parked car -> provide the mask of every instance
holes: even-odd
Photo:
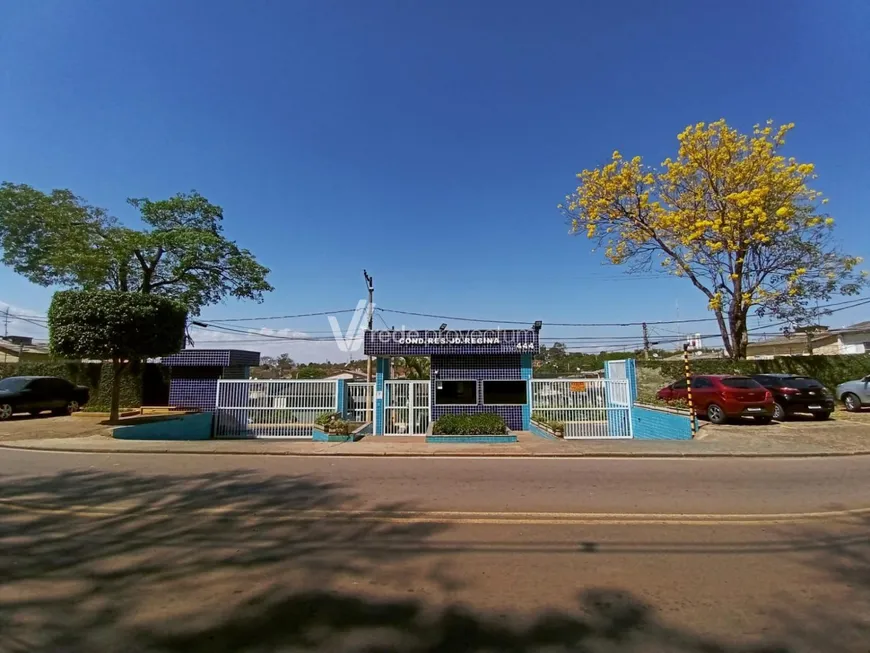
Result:
[[[844,403],[847,410],[854,412],[860,411],[865,406],[870,406],[870,374],[858,380],[848,381],[837,386],[836,391],[836,397]]]
[[[817,380],[810,377],[786,374],[759,374],[751,376],[772,393],[775,401],[773,419],[782,420],[791,415],[799,413],[810,413],[815,419],[824,420],[829,418],[834,409],[834,399],[832,394]]]
[[[15,413],[28,413],[35,415],[49,410],[56,415],[66,415],[78,411],[89,399],[89,389],[83,386],[77,386],[62,378],[50,377],[19,376],[0,379],[0,421],[8,419]]]
[[[713,424],[722,424],[732,418],[751,417],[757,422],[764,424],[771,422],[774,411],[773,394],[750,377],[730,375],[698,375],[691,377],[692,401],[698,415],[705,416]],[[688,398],[687,381],[682,379],[658,391],[657,398],[667,401]]]

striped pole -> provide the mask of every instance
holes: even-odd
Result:
[[[692,439],[696,436],[696,416],[692,397],[691,380],[691,375],[689,363],[689,345],[687,342],[684,346],[684,361],[685,377],[687,385],[687,397],[690,414]]]

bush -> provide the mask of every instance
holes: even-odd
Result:
[[[563,436],[565,429],[565,423],[561,421],[548,419],[540,412],[533,412],[531,417],[536,422],[548,427],[558,435]]]
[[[88,387],[90,392],[90,399],[87,405],[88,411],[109,411],[111,397],[112,369],[110,364],[94,363],[51,361],[47,361],[25,361],[18,363],[0,363],[0,379],[12,376],[51,376],[63,378],[77,385]],[[155,395],[162,395],[169,391],[162,386],[168,385],[168,368],[148,364],[125,369],[121,377],[120,396],[120,404],[124,407],[138,407],[142,404],[145,393],[153,399]],[[143,388],[143,378],[147,386]]]
[[[750,376],[754,374],[775,373],[797,374],[814,378],[830,389],[846,381],[858,379],[870,373],[870,355],[853,354],[855,355],[813,356],[798,356],[778,357],[773,359],[733,361],[726,359],[714,359],[690,360],[690,369],[693,374],[736,374]],[[641,370],[658,370],[663,378],[668,379],[663,385],[684,376],[684,363],[680,361],[637,361],[638,375],[642,375]]]
[[[342,418],[341,413],[333,412],[335,413],[325,413],[319,416],[315,420],[315,424],[322,427],[327,427],[332,421],[341,420]]]
[[[479,413],[477,414],[450,414],[440,417],[433,425],[433,434],[440,435],[499,435],[507,433],[507,427],[503,418],[493,413]]]

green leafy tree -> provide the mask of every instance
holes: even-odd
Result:
[[[111,360],[113,368],[110,419],[113,423],[118,420],[120,383],[122,373],[127,364],[144,358],[170,355],[180,350],[184,339],[187,311],[182,303],[163,297],[138,293],[100,290],[83,291],[61,291],[54,294],[48,314],[49,340],[52,354],[66,358],[97,358],[101,360]]]
[[[257,262],[251,253],[224,237],[222,228],[223,210],[195,191],[163,200],[129,199],[128,203],[137,209],[144,228],[135,229],[125,226],[103,209],[92,206],[68,190],[54,190],[47,194],[27,185],[4,182],[0,187],[0,243],[2,262],[32,282],[44,286],[56,285],[89,290],[104,289],[166,296],[182,302],[191,314],[198,315],[202,307],[217,303],[228,297],[261,301],[263,293],[273,289],[266,279],[269,270]]]
[[[305,365],[298,368],[296,378],[301,379],[320,379],[328,376],[327,371],[324,367],[313,364]]]

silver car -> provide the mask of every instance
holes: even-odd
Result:
[[[863,406],[870,406],[870,374],[859,380],[848,381],[837,386],[836,391],[836,397],[842,401],[845,405],[847,410],[854,412],[861,410]]]

